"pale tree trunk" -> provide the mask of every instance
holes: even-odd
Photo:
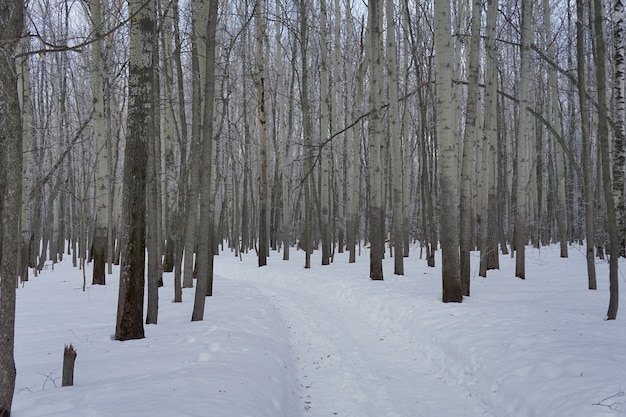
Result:
[[[384,218],[383,189],[384,173],[383,158],[385,145],[382,130],[382,120],[384,112],[381,106],[384,87],[384,81],[382,63],[383,44],[382,39],[382,24],[383,4],[382,0],[374,0],[369,2],[368,10],[367,45],[367,54],[369,62],[370,72],[369,121],[368,131],[369,147],[369,170],[370,174],[369,187],[370,198],[368,215],[370,227],[370,280],[383,280],[383,270],[382,261],[384,254]]]
[[[259,162],[260,166],[259,195],[259,235],[258,258],[258,267],[266,266],[269,253],[268,230],[268,180],[267,167],[268,163],[267,158],[267,129],[266,106],[266,82],[268,82],[265,53],[266,37],[266,28],[267,18],[266,13],[265,0],[257,0],[255,4],[255,12],[254,16],[255,26],[256,54],[256,79],[255,79],[257,91],[257,116],[259,140]]]
[[[340,0],[334,0],[334,20],[333,66],[336,70],[332,73],[333,107],[333,130],[337,130],[343,120],[345,124],[347,114],[344,106],[340,84],[342,81],[346,86],[346,65],[341,55],[342,50],[341,48],[342,12]],[[341,163],[337,169],[338,175],[338,193],[336,218],[339,220],[335,223],[338,228],[337,244],[338,246],[338,253],[343,253],[345,249],[346,209],[346,203],[348,190],[346,182],[347,166],[347,136],[344,131],[340,136],[342,144],[342,152]]]
[[[322,257],[321,261],[322,265],[327,265],[330,263],[331,241],[331,229],[330,220],[331,216],[330,199],[330,143],[325,143],[329,136],[330,128],[329,100],[328,71],[327,62],[328,58],[327,45],[327,15],[326,0],[320,0],[320,80],[320,141],[319,158],[321,171],[320,176],[320,194],[319,198],[320,204],[319,210],[320,222],[320,229],[322,248]]]
[[[93,132],[96,149],[94,186],[95,190],[95,223],[93,241],[93,270],[92,285],[105,285],[105,265],[107,257],[108,240],[107,236],[108,228],[108,208],[110,184],[109,179],[109,153],[105,128],[104,100],[103,79],[104,67],[102,46],[104,42],[100,37],[102,30],[102,21],[100,0],[90,0],[89,7],[91,16],[94,40],[92,44],[92,58],[91,85],[93,100]]]
[[[404,237],[403,233],[404,225],[403,202],[403,172],[402,143],[403,137],[401,131],[399,112],[399,107],[397,65],[398,56],[396,44],[394,17],[394,6],[392,0],[386,0],[386,12],[387,30],[386,47],[387,76],[389,96],[389,129],[391,153],[391,166],[389,172],[391,176],[392,192],[391,198],[392,204],[392,238],[394,262],[394,275],[404,275]]]
[[[198,233],[198,271],[192,315],[192,321],[201,321],[204,317],[205,298],[212,287],[213,244],[214,212],[211,186],[212,184],[213,128],[215,86],[215,59],[218,0],[208,0],[206,32],[204,34],[204,51],[205,77],[203,94],[204,98],[201,163],[203,167],[200,184],[200,221]]]
[[[184,253],[184,229],[188,205],[187,196],[188,178],[189,172],[187,158],[187,150],[188,136],[187,119],[185,105],[185,95],[181,55],[182,45],[180,37],[178,0],[173,0],[172,7],[174,31],[173,35],[175,48],[173,55],[173,59],[176,72],[176,81],[177,91],[180,140],[180,148],[179,161],[180,173],[179,171],[178,204],[175,223],[173,230],[173,238],[176,246],[175,253],[174,278],[174,302],[182,302],[182,261]]]
[[[136,0],[129,0],[129,12],[137,16],[131,22],[130,29],[128,125],[128,130],[124,162],[122,202],[123,206],[122,237],[124,244],[121,256],[119,293],[115,339],[120,340],[144,338],[143,311],[145,280],[146,169],[147,161],[147,140],[152,137],[153,123],[152,113],[153,103],[153,38],[155,19],[154,1],[144,2]]]
[[[601,172],[603,184],[603,190],[607,216],[605,224],[609,237],[610,271],[609,275],[610,291],[610,298],[607,315],[608,320],[616,319],[619,301],[619,294],[618,285],[619,281],[618,270],[618,264],[620,249],[619,234],[611,173],[611,163],[609,129],[607,118],[606,77],[606,67],[607,55],[605,38],[604,11],[604,2],[600,0],[594,0],[593,4],[594,14],[594,46],[596,50],[596,75],[598,111],[599,115],[597,129],[598,146],[601,157]]]
[[[515,276],[525,280],[525,248],[528,238],[528,223],[529,217],[528,208],[529,204],[528,197],[531,192],[530,181],[530,139],[531,127],[527,109],[530,103],[530,93],[529,74],[531,74],[530,57],[532,38],[532,0],[522,0],[521,13],[521,61],[519,91],[519,112],[516,143],[517,181],[515,233],[516,264]]]
[[[469,49],[469,54],[467,98],[465,125],[465,136],[463,140],[463,151],[461,169],[460,209],[459,213],[460,229],[460,270],[463,296],[470,296],[470,252],[472,248],[472,178],[476,175],[472,167],[473,154],[477,144],[477,108],[480,97],[478,89],[480,66],[479,62],[481,9],[483,3],[479,0],[472,2],[471,29],[471,35]],[[480,221],[481,238],[483,231],[487,230],[486,217],[482,209]],[[486,179],[483,175],[480,179],[483,183],[481,189],[486,189]],[[483,252],[483,243],[481,239],[481,264]],[[482,164],[488,163],[483,158]],[[477,166],[482,171],[484,166]],[[479,199],[484,202],[484,195]]]
[[[21,230],[21,242],[19,259],[20,265],[19,273],[21,282],[28,281],[30,258],[30,253],[33,248],[31,240],[32,233],[29,218],[29,209],[30,191],[32,187],[31,175],[29,175],[30,169],[33,160],[32,156],[33,150],[30,144],[31,131],[30,108],[31,104],[30,100],[30,73],[28,56],[19,58],[16,62],[19,79],[20,106],[22,113],[22,124],[23,158],[23,168],[22,172],[23,178],[21,204],[21,214],[20,218]],[[22,51],[26,53],[28,46],[28,42],[22,39]]]
[[[457,176],[458,156],[454,122],[454,104],[452,100],[452,50],[450,30],[450,0],[435,0],[434,6],[435,16],[435,53],[437,112],[437,124],[436,129],[440,170],[439,175],[441,223],[442,273],[442,283],[443,287],[442,298],[443,302],[461,302],[463,298],[460,273],[459,245],[458,184]]]
[[[402,177],[403,197],[403,238],[404,242],[403,247],[404,251],[402,256],[409,257],[410,245],[410,235],[411,191],[413,172],[411,161],[413,150],[411,127],[411,122],[409,112],[410,105],[405,100],[402,113],[403,159],[403,165],[405,172]],[[412,72],[411,66],[410,37],[408,30],[405,30],[403,53],[404,60],[403,65],[403,79],[405,83],[404,94],[409,94],[409,79]],[[408,28],[409,23],[408,12],[408,0],[402,0],[402,23],[404,28]]]
[[[584,179],[585,225],[586,243],[586,253],[588,280],[588,287],[591,291],[597,289],[594,250],[595,243],[593,175],[593,171],[591,155],[591,143],[589,135],[589,112],[587,103],[585,79],[586,79],[585,61],[584,16],[585,2],[582,0],[577,0],[577,20],[576,24],[577,30],[577,62],[578,90],[581,124],[582,160]]]
[[[278,87],[277,100],[279,124],[280,149],[277,153],[277,165],[280,172],[280,181],[281,193],[280,210],[281,216],[282,234],[283,260],[289,260],[291,239],[291,207],[289,200],[291,169],[292,162],[289,156],[292,124],[291,116],[292,114],[292,106],[286,107],[285,72],[283,65],[283,61],[282,48],[278,47],[275,56],[276,62],[274,67],[277,72],[277,81]],[[276,19],[275,33],[276,39],[276,44],[279,45],[282,33],[282,24],[280,19]],[[281,0],[276,0],[276,16],[281,16]],[[291,103],[293,90],[291,90],[289,96]]]
[[[207,8],[206,1],[192,1],[191,5],[192,11],[192,39],[192,120],[189,171],[189,180],[186,199],[187,207],[187,215],[185,228],[183,278],[183,288],[193,288],[194,268],[194,256],[197,233],[200,186],[200,169],[202,145],[202,125],[203,109],[202,102],[203,82],[205,78],[201,72],[206,68],[204,64],[204,54],[205,46],[203,38],[206,34],[207,16]]]
[[[301,60],[301,89],[302,127],[304,144],[303,155],[303,176],[301,185],[304,189],[304,230],[302,236],[302,245],[305,251],[305,268],[311,268],[312,239],[311,224],[311,168],[312,162],[311,160],[312,148],[308,86],[309,69],[308,68],[308,15],[307,0],[300,0],[300,26]]]
[[[613,28],[614,50],[613,93],[615,100],[614,124],[613,171],[613,192],[616,210],[618,233],[618,239],[620,243],[620,256],[626,256],[626,227],[624,193],[624,171],[626,162],[625,133],[626,102],[625,93],[625,80],[626,64],[624,54],[624,26],[626,23],[626,18],[623,0],[614,0],[614,19]]]
[[[359,177],[361,136],[362,128],[361,123],[356,123],[350,131],[350,146],[348,154],[349,166],[346,181],[348,190],[347,201],[347,242],[349,253],[349,263],[356,263],[356,255],[357,235],[359,222],[358,211],[358,203],[360,183]],[[351,119],[356,119],[355,109],[361,109],[363,101],[363,89],[365,74],[368,64],[367,59],[363,58],[363,47],[361,47],[358,69],[356,67],[355,88],[354,99],[351,94],[347,94],[347,102],[346,106],[348,111],[352,112]],[[352,35],[353,31],[352,26],[351,19],[347,19],[347,30],[348,42],[352,40]],[[352,10],[349,1],[345,9]]]
[[[22,176],[22,122],[19,103],[17,74],[14,55],[24,28],[24,2],[17,0],[1,2],[0,13],[0,85],[0,144],[3,148],[0,152],[0,176],[4,179],[0,207],[1,226],[0,257],[0,416],[10,417],[15,385],[16,373],[14,355],[16,291],[18,267],[18,256],[20,243],[19,224],[21,208]]]
[[[499,216],[498,203],[499,198],[498,191],[498,180],[497,171],[499,158],[497,124],[497,65],[496,28],[497,10],[498,4],[497,0],[489,0],[488,4],[487,19],[486,60],[485,82],[486,86],[485,93],[485,108],[483,128],[483,163],[485,167],[486,208],[481,215],[482,234],[481,239],[481,262],[478,273],[482,276],[486,276],[487,270],[499,268],[498,238],[500,226],[498,220]]]
[[[556,155],[556,194],[555,198],[556,210],[557,231],[560,244],[560,255],[563,259],[568,257],[568,246],[566,216],[567,216],[566,197],[565,159],[563,153],[555,145]],[[561,114],[559,105],[558,94],[559,94],[557,80],[556,71],[553,66],[548,66],[548,101],[550,118],[549,119],[557,133],[561,134]],[[543,0],[543,10],[544,32],[546,39],[546,53],[549,59],[555,61],[554,47],[552,41],[551,14],[550,0]]]

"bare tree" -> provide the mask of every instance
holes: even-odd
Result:
[[[387,27],[386,50],[387,76],[389,96],[389,130],[391,154],[391,166],[389,172],[391,181],[392,221],[392,239],[394,262],[394,275],[404,275],[404,237],[403,230],[404,226],[403,199],[404,188],[403,183],[404,170],[402,157],[403,139],[401,132],[399,109],[398,76],[398,70],[397,66],[398,56],[396,42],[394,16],[395,18],[393,0],[386,0],[386,19]]]
[[[582,161],[584,178],[583,183],[585,210],[586,257],[587,262],[588,284],[589,289],[597,289],[594,252],[595,239],[594,227],[594,215],[593,170],[591,158],[591,143],[589,135],[589,118],[585,79],[586,81],[585,59],[584,18],[585,2],[581,0],[577,0],[577,21],[576,23],[577,31],[576,43],[577,57],[578,92],[581,122]]]
[[[105,285],[105,263],[107,258],[109,210],[108,209],[110,185],[109,176],[109,153],[105,122],[104,89],[103,80],[104,64],[102,47],[104,43],[101,35],[103,26],[100,0],[90,0],[89,7],[94,39],[92,46],[92,60],[91,83],[93,99],[93,130],[96,149],[95,184],[95,205],[96,209],[94,233],[92,247],[92,253],[94,265],[93,270],[92,285]]]
[[[369,217],[370,233],[369,238],[371,246],[370,251],[370,280],[383,280],[382,260],[384,255],[384,217],[383,194],[384,166],[383,158],[385,145],[382,132],[382,118],[383,114],[382,103],[384,84],[382,61],[382,53],[383,49],[382,30],[383,0],[374,0],[369,2],[368,10],[367,45],[367,53],[370,71],[369,122],[368,128],[369,150],[369,187],[370,197],[368,219]]]
[[[267,143],[266,85],[269,81],[267,77],[267,69],[265,51],[267,40],[267,22],[265,0],[256,0],[254,12],[255,26],[256,54],[256,76],[255,80],[257,89],[257,116],[259,140],[259,157],[260,169],[259,192],[259,234],[258,263],[259,267],[266,265],[269,254],[268,227],[268,180],[267,167],[268,163],[267,152],[268,148]]]
[[[121,340],[144,338],[143,317],[143,308],[145,281],[145,249],[146,201],[146,170],[148,154],[147,140],[152,137],[153,123],[153,61],[152,56],[154,49],[153,39],[155,19],[154,0],[150,0],[146,3],[141,0],[129,0],[129,12],[137,17],[131,20],[130,31],[128,126],[124,163],[123,183],[123,219],[122,223],[124,247],[121,254],[120,277],[117,320],[115,338]]]
[[[521,15],[521,59],[519,92],[519,112],[516,143],[517,183],[515,233],[516,267],[515,276],[525,280],[525,247],[528,241],[528,225],[529,215],[528,211],[530,186],[530,159],[531,125],[527,109],[530,102],[530,86],[529,82],[531,45],[532,41],[532,0],[522,0]]]
[[[434,4],[435,16],[435,32],[437,107],[437,131],[438,155],[440,163],[439,184],[440,189],[441,221],[442,273],[443,294],[442,298],[444,302],[462,302],[459,250],[458,196],[458,186],[457,173],[458,159],[457,144],[453,122],[452,77],[452,50],[450,30],[450,0],[436,0]]]
[[[597,127],[597,133],[601,162],[604,199],[606,207],[606,227],[609,237],[610,270],[609,274],[610,296],[607,317],[610,321],[616,319],[618,309],[619,295],[618,259],[620,252],[619,232],[612,184],[609,130],[607,116],[607,96],[606,69],[607,54],[605,36],[604,13],[604,2],[600,0],[593,0],[593,18],[594,40],[593,45],[596,52],[596,60],[597,104],[599,116]]]
[[[10,417],[15,385],[16,372],[14,357],[14,346],[16,291],[20,237],[19,228],[21,208],[22,178],[22,123],[18,92],[18,84],[15,60],[15,53],[24,29],[24,2],[17,0],[1,0],[0,5],[0,77],[0,155],[0,175],[4,180],[0,208],[0,278],[0,416]]]

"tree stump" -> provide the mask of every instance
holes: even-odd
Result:
[[[62,382],[62,386],[73,386],[74,372],[74,366],[77,353],[71,344],[68,347],[66,344],[64,351],[63,363]]]

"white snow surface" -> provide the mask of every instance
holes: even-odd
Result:
[[[478,276],[478,253],[472,254],[471,296],[460,303],[441,303],[441,268],[430,268],[419,257],[419,248],[412,248],[411,257],[405,259],[405,276],[393,276],[393,260],[387,256],[384,263],[385,281],[369,281],[369,257],[365,249],[355,264],[349,264],[347,254],[336,254],[333,264],[321,267],[318,253],[313,256],[312,269],[303,269],[304,253],[291,250],[291,261],[282,261],[282,255],[272,251],[267,267],[259,268],[253,252],[241,259],[226,251],[215,258],[214,295],[206,299],[204,322],[190,322],[194,289],[184,289],[183,303],[173,303],[173,273],[164,274],[165,286],[160,289],[159,325],[145,326],[145,339],[121,342],[114,340],[119,270],[107,276],[107,286],[90,286],[82,292],[82,273],[66,260],[42,272],[17,290],[16,365],[18,374],[12,417],[161,417],[207,416],[222,417],[480,417],[593,417],[626,416],[626,313],[623,306],[616,321],[604,321],[608,302],[608,263],[597,260],[598,291],[588,291],[584,247],[569,246],[570,258],[560,259],[558,246],[527,250],[527,280],[514,278],[514,259],[500,256],[501,270],[489,271],[487,279]],[[78,352],[73,387],[61,387],[63,347],[70,342]],[[621,299],[626,295],[624,274],[620,273]],[[86,274],[89,284],[92,270],[88,264]]]

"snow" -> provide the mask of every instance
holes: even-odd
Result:
[[[266,267],[258,269],[254,254],[243,255],[242,260],[228,252],[216,257],[214,296],[207,299],[204,322],[190,322],[194,289],[184,289],[183,303],[173,303],[172,274],[164,274],[165,286],[160,289],[159,325],[146,326],[146,339],[122,342],[111,340],[115,325],[118,270],[107,277],[107,286],[89,286],[82,292],[82,273],[65,260],[18,288],[16,343],[17,378],[13,417],[129,416],[306,417],[338,416],[353,417],[481,417],[591,417],[626,416],[626,323],[623,310],[616,321],[604,321],[608,300],[608,263],[597,260],[598,291],[588,291],[584,248],[570,245],[570,258],[560,259],[558,247],[527,248],[527,280],[514,279],[514,259],[501,255],[501,270],[490,271],[486,279],[477,276],[478,254],[472,254],[472,295],[461,304],[442,304],[440,268],[428,268],[414,247],[410,258],[405,259],[405,276],[393,276],[393,259],[385,259],[385,281],[369,281],[369,258],[366,251],[350,266],[346,254],[336,254],[334,264],[322,267],[314,253],[312,269],[303,269],[303,253],[292,251],[289,263],[273,251]],[[63,347],[71,342],[78,353],[73,387],[60,387]],[[620,286],[624,290],[626,282],[620,273]]]

